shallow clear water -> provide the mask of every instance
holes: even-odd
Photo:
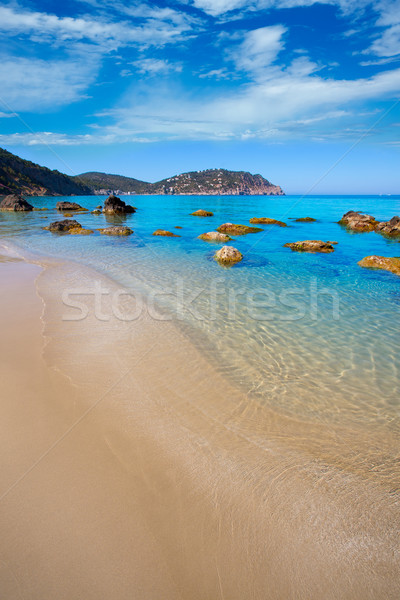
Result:
[[[399,329],[400,277],[385,272],[362,269],[356,263],[366,255],[400,256],[399,241],[389,240],[375,233],[351,234],[337,224],[342,214],[352,209],[370,213],[384,221],[400,213],[400,197],[231,197],[134,196],[123,198],[138,207],[137,213],[121,219],[79,213],[75,218],[85,227],[94,229],[122,221],[135,231],[128,238],[108,237],[96,233],[89,236],[54,235],[41,229],[61,215],[53,209],[59,198],[36,198],[30,201],[37,207],[47,207],[52,210],[24,214],[0,212],[0,235],[31,251],[81,262],[109,276],[134,293],[146,295],[154,318],[170,318],[204,351],[219,370],[260,404],[307,421],[347,425],[367,431],[399,432],[400,377]],[[238,237],[231,243],[244,254],[244,261],[230,269],[221,268],[212,258],[218,246],[198,240],[197,236],[226,222],[247,224],[250,218],[263,216],[284,220],[291,226],[286,228],[261,226],[265,232]],[[283,247],[286,243],[306,239],[332,240],[339,242],[332,254],[300,254]],[[81,197],[76,200],[90,210],[102,202],[104,197]],[[179,238],[152,237],[158,227],[179,233]],[[200,219],[189,215],[198,208],[214,211],[214,217]],[[317,223],[295,223],[292,219],[307,216],[317,218]]]

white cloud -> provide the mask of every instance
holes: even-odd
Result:
[[[277,25],[256,29],[248,32],[245,36],[243,43],[238,47],[233,55],[237,67],[243,70],[251,72],[256,72],[261,70],[273,63],[284,46],[283,37],[287,29],[281,25]]]
[[[139,73],[144,74],[156,75],[169,73],[170,72],[182,72],[182,63],[172,63],[167,60],[151,58],[143,58],[131,63],[136,69]]]
[[[88,134],[78,135],[70,135],[62,133],[48,132],[38,132],[36,133],[24,133],[0,134],[0,146],[18,146],[22,145],[31,146],[70,146],[93,145],[107,145],[115,143],[128,142],[147,143],[148,139],[139,137],[131,134],[127,134],[124,139],[113,134],[99,135]]]
[[[0,80],[1,96],[7,103],[9,111],[36,111],[41,112],[68,104],[82,98],[87,88],[95,79],[99,64],[92,58],[88,56],[85,62],[72,59],[65,61],[56,61],[25,58],[18,58],[4,57],[0,64]]]
[[[210,78],[210,79],[214,78],[218,80],[230,78],[233,75],[225,68],[222,68],[218,69],[213,69],[209,71],[198,74],[199,78],[205,79]]]
[[[183,17],[179,18],[179,14],[174,11],[153,11],[147,14],[147,21],[134,26],[130,21],[112,22],[86,17],[60,17],[42,12],[36,12],[4,6],[0,10],[0,30],[5,31],[9,34],[21,34],[33,36],[34,42],[48,42],[52,39],[60,43],[78,40],[84,40],[97,44],[110,50],[129,44],[161,46],[171,42],[176,42],[178,36],[191,29],[190,19]]]
[[[225,13],[239,8],[243,8],[247,3],[243,0],[193,0],[193,5],[196,7],[213,16],[218,16]]]
[[[179,91],[174,94],[170,88],[152,88],[144,102],[131,101],[126,107],[103,113],[105,117],[115,119],[116,124],[106,126],[105,130],[116,135],[130,131],[148,139],[153,137],[175,139],[225,139],[249,137],[278,137],[286,134],[287,122],[298,121],[305,126],[329,118],[345,118],[352,108],[355,114],[352,119],[365,117],[365,111],[360,111],[359,106],[371,100],[394,100],[400,91],[400,69],[385,72],[367,79],[351,80],[327,79],[305,70],[301,71],[293,64],[291,68],[284,70],[274,67],[270,68],[262,80],[251,83],[234,94],[229,92],[223,93],[216,99],[201,99],[186,97]]]
[[[370,49],[369,52],[381,57],[392,57],[400,55],[400,24],[397,24],[385,30],[379,39],[375,40]]]
[[[391,57],[387,58],[384,58],[359,62],[360,66],[377,66],[389,64],[397,60],[396,57]]]
[[[366,6],[372,2],[369,0],[192,0],[192,4],[197,8],[214,17],[218,17],[235,10],[250,11],[262,10],[274,8],[275,9],[299,7],[311,6],[315,4],[323,4],[338,5],[343,12],[350,12]]]
[[[111,22],[104,18],[82,17],[61,17],[43,12],[28,11],[15,5],[0,6],[0,32],[5,32],[10,36],[28,36],[34,44],[35,53],[40,43],[62,48],[59,59],[46,59],[3,56],[0,65],[0,82],[1,96],[6,99],[12,110],[29,111],[43,111],[60,107],[85,97],[86,90],[94,83],[105,55],[121,46],[133,45],[143,51],[150,46],[161,47],[169,43],[174,43],[183,38],[190,29],[192,23],[188,17],[170,9],[156,10],[146,5],[128,9],[138,14],[135,22],[127,15],[126,20],[119,22]],[[121,64],[120,75],[125,76],[130,75],[125,64]],[[152,59],[148,59],[148,70],[155,70],[157,65]],[[167,66],[161,60],[158,64],[159,71],[166,72]],[[168,63],[168,69],[178,71],[182,67]],[[142,60],[142,70],[145,64]],[[54,57],[53,47],[51,52]]]
[[[400,0],[379,0],[376,7],[380,14],[380,17],[378,21],[378,25],[383,26],[391,26],[400,23]]]

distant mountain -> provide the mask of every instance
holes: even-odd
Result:
[[[231,171],[223,169],[210,169],[203,171],[198,171],[186,173],[169,178],[153,184],[151,193],[160,194],[217,195],[285,195],[280,187],[272,184],[260,175],[253,175],[244,171]]]
[[[155,183],[150,183],[127,177],[97,172],[90,172],[77,176],[72,177],[25,160],[5,150],[0,148],[0,195],[6,195],[12,192],[27,196],[52,195],[57,196],[103,194],[116,193],[114,194],[173,195],[285,195],[281,188],[272,184],[260,175],[255,175],[242,171],[231,171],[223,169],[212,169],[185,173],[171,177]]]
[[[77,181],[81,182],[89,187],[94,191],[113,191],[123,193],[129,193],[142,194],[151,193],[150,191],[152,184],[132,178],[119,175],[109,174],[98,172],[87,172],[73,178]]]
[[[242,171],[237,172],[223,169],[211,169],[203,171],[196,171],[174,176],[152,184],[138,180],[126,177],[93,172],[80,175],[75,179],[87,184],[95,193],[106,193],[110,191],[117,193],[148,194],[166,195],[170,194],[183,195],[285,195],[281,188],[272,184],[260,175],[255,175]]]
[[[79,180],[63,174],[56,170],[51,170],[47,168],[23,159],[5,150],[0,148],[0,195],[6,195],[12,192],[27,196],[35,196],[48,195],[57,196],[80,195],[93,195],[92,189],[81,183]]]

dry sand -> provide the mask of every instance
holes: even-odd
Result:
[[[100,321],[93,316],[93,298],[81,295],[91,311],[84,321],[64,320],[75,311],[61,303],[61,290],[78,285],[87,290],[101,276],[69,264],[40,266],[8,261],[0,263],[1,378],[0,433],[0,598],[39,600],[69,599],[208,600],[292,599],[323,600],[396,599],[400,596],[398,491],[394,474],[395,440],[379,440],[357,431],[333,431],[284,418],[248,400],[226,382],[171,323],[146,317],[129,324],[115,318]],[[388,460],[376,462],[377,449]],[[109,314],[105,297],[104,314]]]

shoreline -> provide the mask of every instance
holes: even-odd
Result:
[[[116,322],[98,323],[90,314],[84,323],[61,320],[60,285],[75,285],[77,268],[64,263],[40,272],[37,284],[44,306],[45,359],[52,368],[43,377],[57,378],[57,393],[48,395],[43,415],[53,430],[54,397],[61,412],[61,431],[104,396],[85,420],[65,440],[65,452],[61,445],[48,458],[54,476],[62,465],[73,488],[58,480],[56,505],[61,516],[60,524],[49,517],[50,528],[66,537],[66,549],[56,547],[56,558],[48,557],[65,589],[61,590],[33,564],[30,579],[37,581],[37,596],[29,589],[29,598],[61,597],[78,598],[84,588],[86,598],[100,597],[90,573],[83,575],[73,553],[86,551],[90,557],[88,568],[102,573],[101,594],[115,586],[117,573],[123,573],[120,589],[107,597],[127,598],[140,589],[140,598],[267,598],[360,598],[397,597],[399,590],[396,554],[399,550],[393,526],[395,503],[384,485],[384,473],[368,481],[354,457],[351,441],[352,431],[331,432],[281,416],[242,397],[171,324],[144,319],[128,326]],[[26,518],[30,517],[32,493],[28,477],[7,497],[8,511],[17,516],[12,500],[16,495]],[[24,545],[35,543],[41,557],[52,549],[46,531],[27,536],[21,524],[20,533]],[[85,501],[101,516],[93,532],[83,519]],[[67,591],[64,570],[70,562],[79,575]],[[112,548],[114,572],[106,573],[109,555],[100,547]],[[78,278],[89,283],[94,272],[82,267]],[[52,486],[35,491],[51,503]],[[141,544],[136,543],[127,524],[141,531]],[[119,534],[106,517],[109,509],[120,526]],[[74,511],[63,496],[81,497]],[[85,478],[89,473],[97,495],[92,497]],[[358,442],[368,455],[369,437]],[[39,386],[35,401],[43,402],[43,385]],[[37,313],[28,315],[31,323],[37,321]],[[31,419],[22,430],[29,435]],[[138,580],[128,575],[133,568]],[[48,483],[44,472],[40,483]],[[334,464],[342,453],[342,463]],[[389,457],[391,441],[386,442]],[[88,527],[87,536],[79,531]]]

